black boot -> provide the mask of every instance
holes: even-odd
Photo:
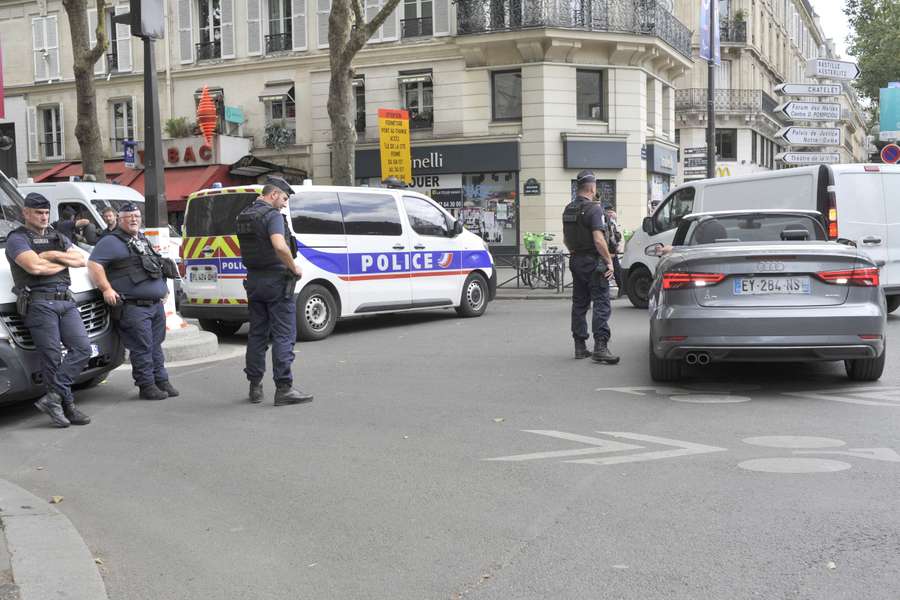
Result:
[[[174,388],[168,380],[163,381],[156,381],[156,387],[163,391],[170,397],[176,397],[180,395],[177,389]]]
[[[73,401],[67,401],[63,400],[62,405],[63,411],[65,416],[72,425],[86,425],[91,423],[91,418],[76,408]]]
[[[591,355],[587,348],[586,341],[581,339],[576,339],[574,343],[575,344],[574,359],[582,359],[590,357]]]
[[[261,382],[255,383],[250,381],[249,392],[249,399],[250,403],[257,404],[261,403],[263,398],[263,386]]]
[[[276,391],[274,402],[275,406],[298,404],[313,401],[313,395],[294,389],[289,385],[278,385]]]
[[[620,361],[620,357],[612,354],[608,348],[606,341],[595,340],[595,344],[593,353],[591,357],[594,362],[610,364],[616,364]]]
[[[140,388],[139,398],[147,400],[161,400],[169,397],[168,393],[160,389],[154,384],[142,386]]]
[[[62,398],[55,392],[49,391],[34,404],[35,408],[48,415],[55,426],[61,428],[69,427],[70,422],[66,417],[63,411],[62,402]]]

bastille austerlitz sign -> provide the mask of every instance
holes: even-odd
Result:
[[[842,91],[841,84],[816,84],[794,83],[784,83],[775,87],[775,92],[780,95],[789,96],[840,96]]]
[[[776,109],[784,114],[790,119],[794,121],[841,121],[841,105],[837,103],[799,102],[790,101],[779,105]]]
[[[776,155],[776,159],[788,164],[799,165],[836,164],[841,160],[840,154],[828,152],[785,152]]]
[[[798,127],[792,126],[781,129],[776,135],[787,141],[789,145],[804,146],[839,146],[841,143],[841,130],[838,128],[820,128]]]
[[[814,58],[807,61],[806,75],[815,78],[831,79],[852,80],[856,79],[860,74],[860,70],[857,64],[852,62],[818,58]]]

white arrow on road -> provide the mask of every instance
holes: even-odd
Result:
[[[609,436],[676,447],[676,450],[657,451],[614,457],[594,458],[566,461],[572,463],[602,465],[620,464],[653,460],[699,454],[726,451],[727,449],[665,438],[625,432],[597,432]]]
[[[839,146],[841,143],[841,130],[838,128],[816,128],[791,126],[791,127],[782,128],[775,136],[785,139],[789,144],[803,146]]]
[[[842,117],[842,110],[841,105],[837,103],[813,102],[799,102],[791,101],[779,105],[775,110],[784,114],[790,119],[794,121],[840,121]]]
[[[780,84],[775,87],[775,92],[780,95],[791,96],[832,96],[836,97],[841,95],[842,89],[840,84],[811,84],[789,83]]]
[[[851,62],[819,58],[807,59],[806,75],[810,77],[829,79],[854,80],[860,75],[860,70],[858,64]]]

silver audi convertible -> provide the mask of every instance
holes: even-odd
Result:
[[[848,378],[861,381],[879,380],[884,368],[886,313],[883,294],[879,286],[879,266],[847,240],[828,241],[820,214],[813,211],[757,210],[695,214],[685,217],[678,227],[672,246],[652,245],[644,249],[647,254],[661,257],[649,296],[650,324],[649,363],[654,381],[679,380],[684,365],[705,366],[718,361],[750,362],[844,361]]]

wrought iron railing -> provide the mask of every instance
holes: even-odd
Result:
[[[721,42],[742,43],[746,43],[747,39],[747,21],[724,20],[720,22]]]
[[[779,122],[783,122],[783,118],[774,111],[778,104],[771,96],[761,90],[716,89],[714,93],[714,104],[717,112],[763,112]],[[675,103],[676,111],[706,110],[708,94],[706,89],[700,88],[675,90]]]
[[[493,258],[498,275],[498,288],[535,289],[546,289],[561,293],[572,284],[565,281],[568,254],[558,253],[532,254],[494,254]]]
[[[213,60],[221,58],[221,42],[217,41],[212,41],[208,42],[196,43],[196,52],[198,61],[209,60]]]
[[[292,33],[282,33],[278,34],[265,35],[266,51],[267,54],[292,50]]]
[[[118,71],[118,59],[117,54],[109,53],[105,55],[107,70],[108,73],[114,73]]]
[[[685,56],[691,56],[691,31],[656,0],[573,0],[569,3],[556,0],[457,0],[458,30],[459,35],[548,27],[657,36]]]
[[[401,20],[401,26],[402,38],[424,37],[433,35],[433,21],[432,17],[423,17],[421,18],[405,19]]]

